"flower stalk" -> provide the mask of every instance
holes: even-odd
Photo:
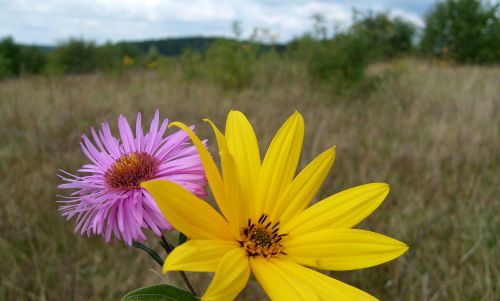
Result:
[[[145,252],[152,258],[162,267],[163,267],[164,261],[156,252],[142,243],[135,241],[132,243],[132,247],[142,250]]]
[[[174,249],[172,245],[168,242],[163,234],[162,232],[160,244],[166,251],[168,256],[173,250]],[[195,297],[197,296],[196,292],[194,288],[184,271],[179,271],[179,272],[185,283],[188,288]]]
[[[135,241],[132,243],[132,247],[142,250],[145,252],[163,268],[164,260],[160,257],[158,253],[144,244],[140,242]],[[160,237],[162,239],[158,242],[163,248],[166,251],[167,255],[171,253],[174,248],[167,240],[163,233]],[[197,296],[196,292],[193,286],[184,271],[179,271],[182,278],[188,288],[195,297]]]

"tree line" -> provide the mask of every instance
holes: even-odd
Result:
[[[217,79],[223,87],[241,87],[253,77],[252,65],[260,58],[271,55],[282,58],[305,62],[312,77],[320,81],[335,84],[339,90],[358,81],[362,77],[367,64],[407,55],[435,58],[466,64],[495,64],[500,62],[500,33],[500,5],[481,0],[443,0],[436,3],[424,17],[425,26],[421,29],[403,18],[391,16],[388,12],[354,12],[352,24],[346,28],[338,27],[331,29],[324,15],[313,15],[313,29],[284,45],[276,44],[266,31],[256,31],[248,38],[242,38],[238,22],[234,26],[235,38],[189,38],[174,40],[163,40],[132,43],[108,43],[101,45],[80,39],[69,39],[50,49],[17,44],[10,36],[0,40],[0,79],[27,74],[44,74],[53,75],[87,73],[98,71],[111,72],[120,72],[128,68],[144,68],[153,69],[165,62],[172,62],[165,56],[176,56],[187,76],[192,79],[203,77],[203,73],[210,72],[210,76]]]

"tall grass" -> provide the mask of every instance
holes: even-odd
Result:
[[[369,72],[381,79],[370,93],[352,93],[347,96],[333,96],[310,85],[305,66],[299,64],[254,66],[259,71],[250,86],[236,91],[223,90],[212,83],[184,81],[182,73],[132,72],[117,76],[99,74],[74,76],[53,79],[34,77],[0,82],[0,300],[116,300],[128,290],[147,284],[178,281],[175,274],[164,276],[146,255],[117,243],[106,245],[101,238],[84,238],[72,233],[74,225],[59,216],[55,202],[58,168],[73,171],[86,161],[78,146],[80,135],[104,120],[114,120],[121,112],[131,117],[139,110],[150,117],[156,107],[169,119],[197,124],[200,135],[214,140],[208,128],[200,119],[208,116],[221,126],[229,109],[243,110],[255,126],[263,150],[281,123],[295,109],[302,112],[307,125],[301,166],[332,144],[337,145],[337,160],[319,195],[324,196],[349,187],[369,182],[380,181],[391,183],[392,190],[384,205],[359,226],[398,238],[411,246],[411,250],[401,258],[382,266],[353,272],[335,272],[331,275],[367,291],[384,300],[493,300],[500,295],[500,263],[498,259],[500,224],[500,123],[496,114],[500,111],[500,68],[440,67],[412,61],[399,61],[388,65],[371,66]],[[257,284],[252,281],[239,300],[256,300],[265,299]],[[200,291],[210,278],[205,274],[190,274],[201,281]]]

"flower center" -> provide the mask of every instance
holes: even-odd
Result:
[[[262,214],[258,221],[255,224],[250,218],[248,221],[248,225],[242,228],[241,233],[242,240],[239,242],[241,247],[245,249],[248,255],[253,257],[260,256],[266,258],[277,257],[281,254],[286,255],[281,244],[282,237],[286,236],[288,234],[279,234],[279,222],[274,223],[267,220],[267,214]]]
[[[107,186],[116,189],[130,189],[139,188],[141,182],[151,179],[156,173],[159,166],[159,160],[145,152],[135,152],[123,155],[115,161],[111,167],[106,171],[104,176]]]

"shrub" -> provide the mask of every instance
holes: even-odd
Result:
[[[21,48],[19,45],[15,44],[13,39],[10,37],[4,37],[0,42],[0,78],[19,75],[20,72]]]
[[[113,44],[109,42],[98,47],[94,42],[77,39],[71,39],[58,45],[49,56],[48,72],[52,74],[71,74],[88,73],[97,71],[112,72],[120,72],[123,68],[134,64],[141,59],[141,52],[135,45],[128,43],[123,43]]]
[[[94,71],[98,70],[108,72],[120,72],[122,68],[122,58],[118,47],[113,44],[109,42],[92,50],[95,53],[88,56],[93,57],[93,61],[89,61],[89,64],[96,64],[93,66],[88,66],[89,70],[93,70]],[[87,72],[89,71],[83,70],[80,72]],[[75,73],[70,71],[69,71],[71,73]]]
[[[153,45],[154,46],[150,46],[144,58],[144,63],[147,68],[151,70],[156,69],[157,69],[159,65],[159,61],[161,56],[159,52],[157,47]]]
[[[448,57],[460,63],[494,63],[500,61],[500,48],[498,44],[500,40],[500,22],[499,18],[500,12],[498,4],[492,5],[488,2],[477,0],[446,0],[436,3],[432,10],[426,15],[425,20],[426,25],[421,43],[422,50],[425,54],[442,57]]]
[[[123,43],[114,44],[113,46],[118,63],[119,67],[117,67],[120,71],[124,68],[128,68],[140,66],[140,62],[143,55],[141,51],[138,46],[127,42],[121,42]]]
[[[183,79],[187,81],[193,81],[197,80],[201,78],[203,73],[203,60],[201,55],[199,51],[193,50],[190,48],[186,48],[182,53],[180,60],[180,64],[181,66]]]
[[[20,73],[35,74],[42,73],[45,69],[47,61],[47,56],[46,52],[35,46],[22,46],[20,54]]]
[[[370,11],[364,15],[358,12],[354,12],[354,22],[350,29],[350,34],[357,36],[361,39],[365,39],[364,43],[370,46],[370,50],[367,54],[367,59],[371,61],[391,59],[411,52],[413,49],[413,41],[415,37],[416,29],[415,25],[398,17],[391,17],[389,12],[374,13]]]
[[[253,78],[253,65],[255,64],[257,57],[257,46],[252,41],[244,42],[235,40],[219,39],[208,48],[206,54],[206,62],[210,71],[210,75],[213,80],[224,89],[242,88],[249,85]]]
[[[42,72],[46,63],[46,54],[39,48],[35,46],[23,46],[15,43],[11,37],[7,37],[0,40],[0,78],[15,76],[25,73],[29,73],[29,74]]]
[[[56,72],[67,73],[86,73],[96,71],[100,63],[97,48],[94,42],[77,39],[71,39],[69,40],[58,45],[58,46],[51,54],[50,58],[51,70]]]
[[[306,63],[313,83],[328,87],[336,92],[343,92],[351,88],[363,79],[364,71],[367,65],[368,51],[367,40],[360,35],[349,29],[329,37],[325,24],[324,18],[317,15],[313,16],[314,22],[314,32],[306,34],[297,40],[293,41],[290,45],[292,56]]]
[[[291,42],[289,46],[294,58],[306,62],[310,74],[313,81],[332,88],[337,92],[343,92],[359,84],[364,78],[364,72],[368,64],[374,61],[389,59],[412,52],[416,29],[414,25],[397,17],[391,17],[388,12],[376,13],[369,12],[364,14],[355,11],[352,25],[346,30],[338,31],[329,37],[325,19],[322,15],[313,15],[313,32],[304,35],[300,38]]]
[[[320,43],[317,47],[314,55],[310,60],[308,65],[310,74],[313,79],[321,82],[338,92],[342,92],[352,87],[363,79],[364,71],[367,65],[367,49],[366,41],[358,36],[347,33],[343,33],[336,36],[333,40]]]

